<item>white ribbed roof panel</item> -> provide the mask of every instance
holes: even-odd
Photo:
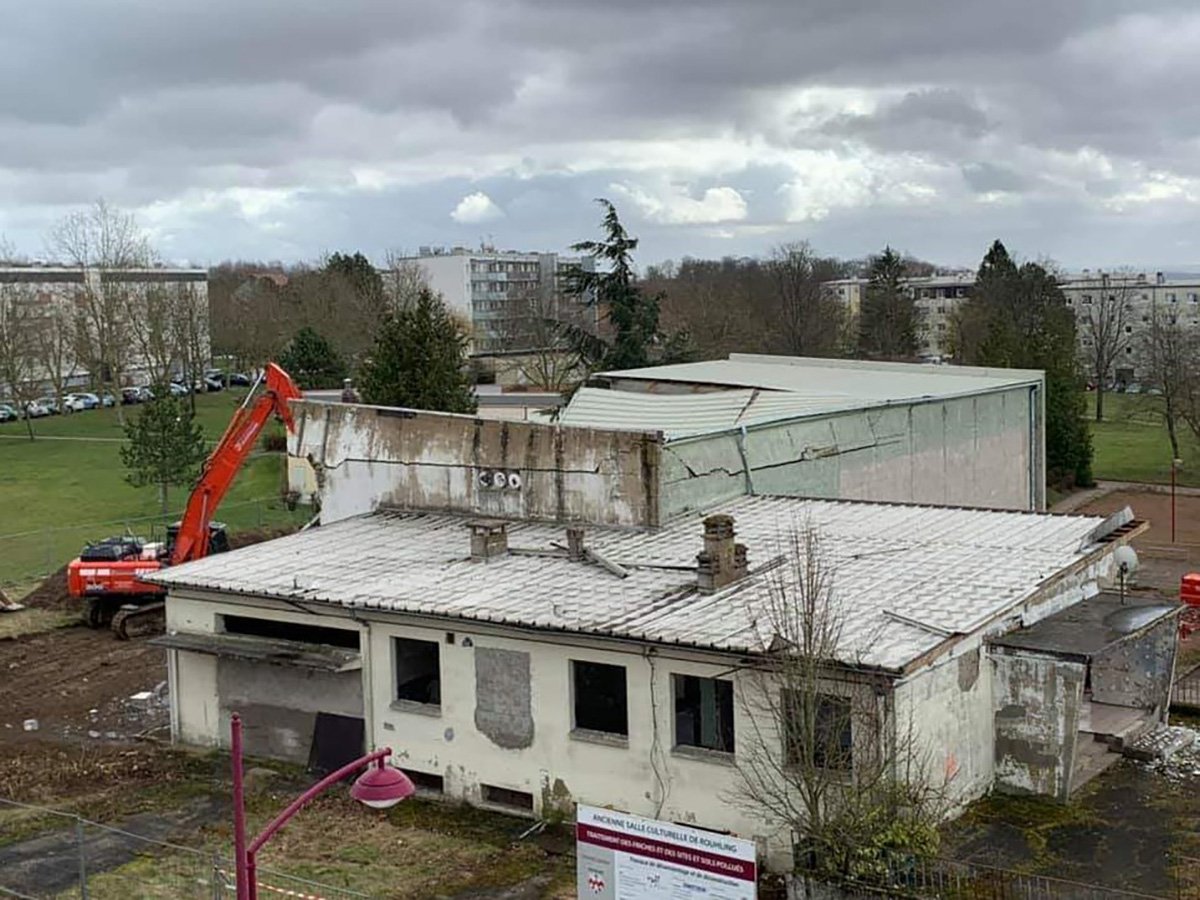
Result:
[[[758,497],[741,498],[720,508],[734,517],[738,541],[747,544],[752,574],[712,595],[696,591],[695,559],[703,544],[700,514],[681,516],[655,532],[589,529],[585,544],[630,572],[623,579],[598,565],[566,559],[564,529],[546,524],[510,523],[508,555],[486,563],[470,561],[467,519],[443,515],[387,512],[357,518],[165,570],[149,579],[171,586],[337,604],[345,606],[688,645],[738,653],[761,652],[772,640],[765,626],[769,594],[797,568],[790,536],[799,528],[815,527],[834,575],[836,601],[845,612],[840,657],[844,662],[900,669],[939,645],[948,635],[969,633],[1035,595],[1044,582],[1101,547],[1085,543],[1102,518],[920,506]]]

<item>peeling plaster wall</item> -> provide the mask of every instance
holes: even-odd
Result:
[[[1175,616],[1171,616],[1141,633],[1120,641],[1092,660],[1091,673],[1092,699],[1097,702],[1151,710],[1167,710],[1178,643],[1178,623]]]
[[[296,432],[289,436],[289,488],[305,496],[319,486],[322,521],[326,523],[371,511],[380,506],[461,512],[495,517],[651,527],[659,523],[659,438],[645,433],[568,428],[537,423],[489,421],[468,416],[303,401],[292,404],[297,420]],[[481,487],[479,473],[493,469],[521,475],[521,489]]]
[[[1032,653],[1002,652],[993,648],[991,660],[993,666],[996,782],[998,789],[1016,793],[1036,793],[1067,801],[1069,794],[1086,670],[1086,666]]]
[[[750,428],[744,434],[728,433],[673,440],[664,444],[662,459],[663,517],[752,493],[1026,509],[1045,507],[1041,470],[1042,438],[1039,394],[1026,387],[971,396],[829,414]]]
[[[926,778],[928,784],[945,788],[947,799],[953,808],[959,808],[987,793],[992,787],[994,779],[994,739],[992,715],[993,669],[987,662],[978,637],[962,642],[952,654],[919,671],[895,688],[897,733],[904,736],[911,726],[919,757],[927,760]]]

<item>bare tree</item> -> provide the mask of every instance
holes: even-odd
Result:
[[[778,246],[766,264],[773,288],[779,323],[786,340],[786,352],[803,356],[838,356],[845,350],[848,310],[826,290],[824,283],[842,276],[845,268],[838,260],[819,257],[806,242]]]
[[[425,269],[414,259],[408,258],[400,251],[393,250],[387,252],[385,259],[385,271],[383,272],[384,294],[389,311],[394,312],[413,306],[422,289],[430,287]]]
[[[126,294],[126,318],[129,333],[134,348],[153,384],[159,385],[164,384],[169,380],[176,357],[172,303],[170,288],[158,285],[150,285],[144,294],[132,293]]]
[[[193,284],[176,284],[170,293],[168,306],[171,326],[171,346],[180,365],[184,384],[188,386],[191,409],[195,412],[195,385],[203,376],[204,370],[210,361],[209,327],[208,308],[205,298]]]
[[[499,330],[504,352],[511,355],[512,365],[526,383],[546,391],[562,392],[586,375],[586,365],[577,343],[569,339],[568,334],[578,330],[587,330],[583,306],[566,302],[548,286],[532,286],[527,289],[509,293],[507,315]]]
[[[1103,407],[1106,384],[1112,375],[1116,362],[1122,358],[1130,342],[1128,325],[1132,320],[1131,303],[1136,276],[1130,272],[1103,273],[1086,284],[1087,293],[1083,294],[1076,314],[1083,343],[1081,353],[1085,367],[1095,385],[1095,421],[1103,421]]]
[[[1156,398],[1170,441],[1173,459],[1180,458],[1180,445],[1177,428],[1181,418],[1196,434],[1200,434],[1200,368],[1195,361],[1200,342],[1178,323],[1174,314],[1161,311],[1156,304],[1151,308],[1149,327],[1144,335],[1144,351],[1150,383],[1160,391]]]
[[[929,762],[910,725],[878,697],[890,689],[862,674],[867,668],[846,662],[845,622],[852,611],[843,606],[837,592],[834,562],[815,528],[806,525],[790,533],[782,563],[771,571],[766,603],[750,612],[770,646],[765,661],[743,673],[738,697],[751,727],[749,736],[737,744],[738,787],[730,800],[755,815],[768,817],[791,831],[799,869],[831,876],[862,875],[862,867],[874,864],[869,852],[886,847],[908,853],[933,853],[937,844],[937,827],[945,810],[945,785],[931,784]]]
[[[112,207],[102,198],[90,207],[67,215],[51,230],[48,241],[51,251],[65,262],[83,268],[85,277],[84,284],[77,296],[77,324],[80,349],[96,381],[118,387],[128,361],[132,342],[129,332],[129,303],[133,287],[119,277],[119,270],[148,266],[153,262],[154,256],[148,240],[132,215]],[[118,404],[118,420],[124,421]]]
[[[36,397],[39,386],[35,337],[37,327],[36,312],[36,297],[30,287],[24,284],[0,282],[0,380],[20,414],[25,416],[29,439],[34,440],[32,421],[27,411],[26,405]]]
[[[66,384],[78,369],[75,356],[76,340],[74,332],[75,322],[67,301],[60,298],[43,295],[36,298],[37,306],[33,336],[33,348],[40,373],[51,386],[53,395],[58,403],[62,405]],[[65,405],[59,407],[66,413]]]

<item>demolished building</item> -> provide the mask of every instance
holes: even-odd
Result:
[[[419,786],[473,803],[531,815],[550,815],[580,801],[759,838],[778,862],[788,853],[781,827],[728,802],[738,780],[739,748],[764,729],[744,699],[758,667],[778,647],[764,611],[771,592],[801,563],[790,535],[812,529],[828,549],[846,625],[829,670],[828,702],[870,710],[883,730],[910,720],[936,777],[945,780],[957,805],[997,788],[1064,796],[1099,765],[1095,750],[1161,722],[1175,649],[1166,642],[1176,610],[1167,604],[1110,627],[1103,589],[1115,576],[1114,550],[1142,528],[1127,509],[1109,518],[906,503],[816,499],[748,489],[698,507],[692,484],[672,478],[662,431],[479,421],[473,417],[300,401],[289,451],[294,470],[307,466],[320,502],[321,527],[164,571],[152,579],[166,586],[172,735],[189,745],[224,746],[231,712],[244,714],[249,752],[303,762],[311,757],[315,733],[335,733],[355,746],[389,746]],[[1085,647],[1053,647],[1058,618],[1085,610],[1094,627]],[[1140,672],[1137,690],[1113,690],[1133,666]]]

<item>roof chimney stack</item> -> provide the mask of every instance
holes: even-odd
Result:
[[[748,572],[747,549],[743,544],[735,543],[734,520],[730,515],[717,514],[704,518],[704,550],[697,555],[698,587],[702,593],[712,593],[745,576]]]
[[[584,529],[577,527],[567,527],[568,553],[568,558],[573,561],[580,561],[585,558],[584,539]]]
[[[471,534],[471,559],[475,561],[485,561],[498,557],[506,555],[508,548],[506,523],[501,520],[474,520],[469,523]]]

